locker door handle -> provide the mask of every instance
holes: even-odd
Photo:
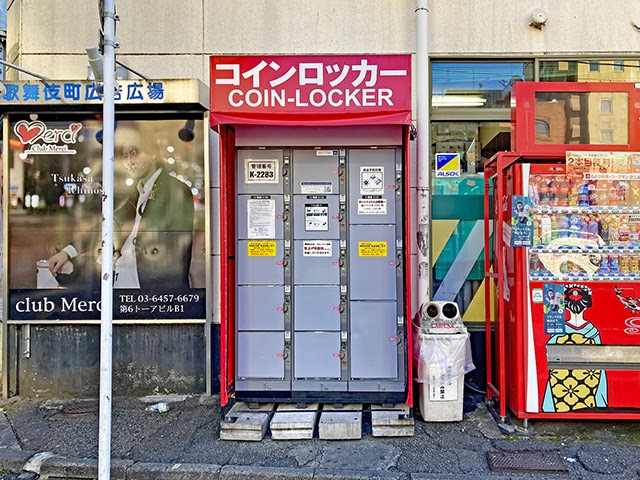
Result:
[[[283,222],[288,222],[289,220],[289,209],[287,208],[285,208],[283,212],[282,219],[283,217]]]
[[[283,305],[283,312],[286,313],[289,311],[290,302],[289,301],[285,301]]]

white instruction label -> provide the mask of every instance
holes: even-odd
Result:
[[[276,237],[275,229],[276,211],[274,199],[251,198],[247,200],[247,235],[248,239],[272,239]]]
[[[333,185],[332,182],[312,181],[302,182],[300,184],[302,194],[331,194]]]
[[[276,184],[279,182],[278,169],[278,159],[245,159],[245,183],[250,184]]]
[[[357,213],[360,215],[387,215],[387,200],[380,197],[374,198],[362,198],[358,199],[357,206]]]
[[[436,365],[430,365],[429,370],[429,395],[431,401],[450,401],[458,399],[457,379],[452,379],[450,372],[451,367],[449,366],[442,368]]]
[[[309,204],[305,206],[305,231],[329,231],[329,204]]]
[[[309,240],[305,240],[303,243],[303,256],[309,256],[332,257],[332,241]]]
[[[360,195],[382,195],[384,192],[384,167],[380,166],[360,166]]]

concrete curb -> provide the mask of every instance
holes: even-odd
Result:
[[[111,459],[111,480],[209,480],[213,479],[226,480],[296,480],[300,479],[327,480],[485,480],[506,480],[510,477],[490,475],[407,473],[392,471],[364,470],[342,470],[304,467],[296,468],[254,466],[248,465],[180,464],[134,462],[130,460]],[[29,460],[38,456],[43,457],[38,473],[40,479],[57,480],[85,480],[97,478],[97,459],[78,459],[54,455],[50,456],[35,452],[0,448],[0,469],[17,474],[24,473],[24,468]]]
[[[409,480],[413,476],[400,472],[339,470],[303,467],[299,468],[269,467],[246,465],[185,464],[149,463],[126,460],[111,459],[111,480],[208,480],[212,479],[229,480],[294,480],[303,479],[326,480]],[[81,480],[97,478],[97,459],[84,459],[70,458],[57,455],[47,456],[35,452],[0,448],[0,469],[19,474],[25,472],[24,468],[29,460],[39,456],[43,458],[37,473],[40,479],[59,480]],[[429,478],[416,475],[416,479]],[[458,478],[471,478],[463,475]]]
[[[29,459],[33,457],[38,452],[12,449],[0,449],[0,468],[15,473],[22,473],[23,467]]]

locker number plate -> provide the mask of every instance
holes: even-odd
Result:
[[[276,184],[279,182],[278,171],[278,159],[245,159],[245,183],[250,184]]]

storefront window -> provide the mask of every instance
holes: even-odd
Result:
[[[510,126],[508,122],[432,122],[431,127],[432,151],[432,159],[437,154],[447,154],[456,153],[460,154],[460,175],[481,173],[484,169],[484,162],[493,156],[496,152],[510,150]]]
[[[537,92],[536,97],[535,111],[536,125],[536,143],[543,144],[626,144],[628,140],[628,94],[624,92]]]
[[[640,73],[639,64],[637,59],[624,60],[612,60],[606,60],[540,61],[540,68],[539,77],[540,81],[582,82],[605,81],[635,82],[640,80]]]
[[[533,62],[433,62],[431,66],[432,72],[432,108],[462,107],[467,108],[509,108],[511,87],[516,81],[533,81]]]

